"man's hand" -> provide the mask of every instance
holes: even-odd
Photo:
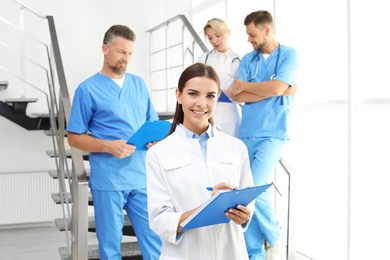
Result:
[[[109,141],[110,146],[109,151],[113,156],[120,158],[124,158],[129,156],[135,151],[136,147],[132,145],[126,144],[126,140],[115,140],[113,141]]]
[[[234,96],[240,94],[243,90],[243,81],[239,79],[238,80],[237,78],[233,84],[232,89],[232,93]]]
[[[292,87],[288,87],[286,91],[283,94],[283,96],[292,96],[294,97],[296,93],[297,89],[297,85],[295,83]]]

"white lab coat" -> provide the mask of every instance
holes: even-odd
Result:
[[[161,259],[168,260],[178,259],[195,260],[203,260],[248,259],[243,232],[245,228],[232,222],[189,230],[176,234],[176,231],[180,217],[183,213],[200,205],[210,198],[211,194],[206,188],[221,182],[225,182],[239,188],[253,186],[253,180],[251,172],[247,149],[243,142],[214,128],[214,136],[208,140],[206,161],[204,158],[198,140],[187,138],[183,129],[177,127],[175,132],[148,150],[146,164],[149,222],[151,229],[163,239]],[[253,215],[254,204],[248,205]]]
[[[238,54],[232,51],[232,49],[224,53],[220,53],[213,48],[210,52],[200,55],[196,62],[204,63],[213,67],[219,76],[222,90],[231,90],[233,82],[236,78],[237,72],[239,68],[240,62]],[[236,100],[231,103],[223,102],[218,102],[215,110],[213,116],[214,124],[222,131],[232,136],[239,137],[239,131],[241,119],[241,108]]]

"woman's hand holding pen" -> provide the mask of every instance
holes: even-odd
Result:
[[[220,190],[233,190],[237,189],[237,188],[224,182],[218,184],[213,187],[208,187],[207,189],[211,191],[212,191],[212,195],[213,195]]]
[[[247,207],[240,205],[238,205],[237,208],[232,208],[225,212],[225,215],[237,224],[241,225],[247,222],[250,218],[251,212]]]

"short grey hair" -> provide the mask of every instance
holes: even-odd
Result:
[[[113,25],[107,30],[104,36],[103,43],[104,44],[108,44],[112,42],[116,37],[121,37],[123,38],[131,41],[134,42],[136,38],[135,33],[128,27],[124,25]]]

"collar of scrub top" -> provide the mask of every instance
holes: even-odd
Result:
[[[248,77],[248,82],[250,82],[256,78],[258,73],[258,70],[260,59],[261,50],[257,50],[256,54],[253,56],[250,62],[248,72],[247,79]],[[276,76],[276,71],[278,66],[280,55],[280,43],[278,43],[277,52],[278,50],[277,58],[274,70],[274,74],[270,77],[270,80],[275,80]],[[254,74],[252,77],[250,74],[252,68],[252,64],[255,58],[257,58],[256,67],[256,69]]]

